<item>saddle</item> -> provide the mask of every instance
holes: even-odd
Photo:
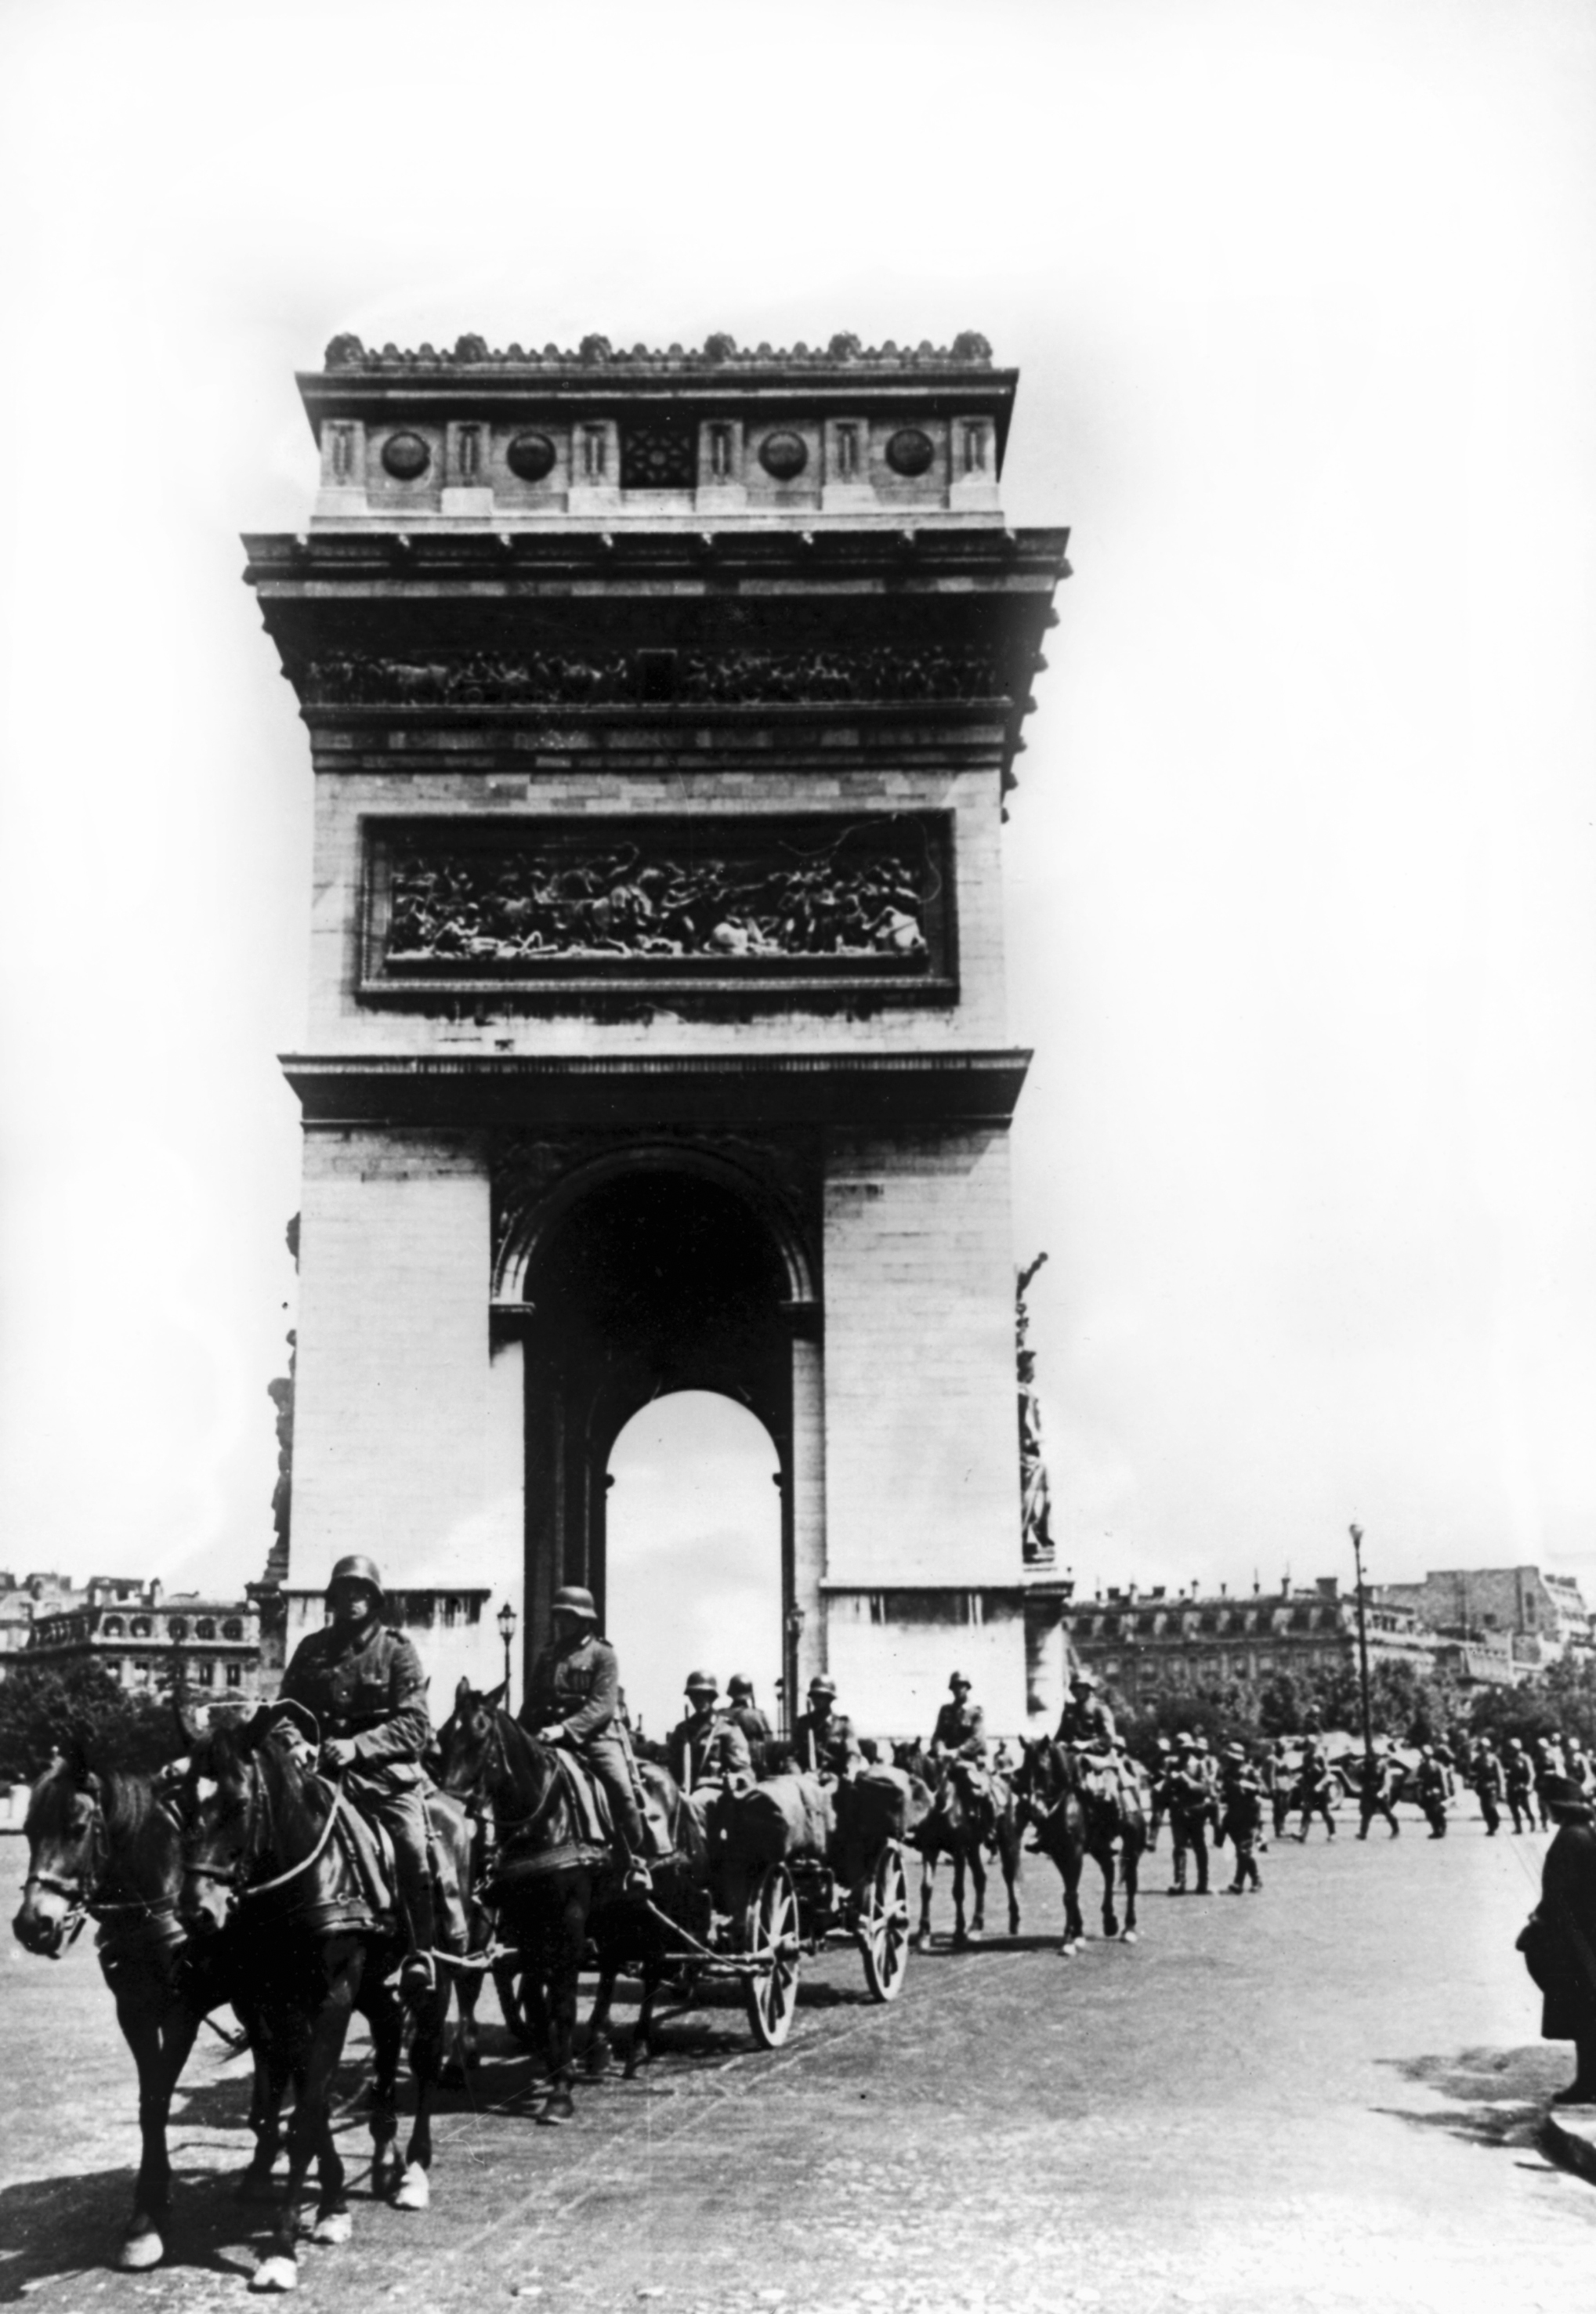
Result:
[[[345,1863],[345,1880],[370,1916],[372,1926],[396,1931],[399,1921],[392,1841],[385,1827],[364,1815],[356,1802],[345,1796],[334,1837]],[[466,1892],[460,1881],[454,1854],[439,1833],[437,1815],[458,1805],[434,1788],[427,1791],[428,1851],[433,1891],[436,1933],[441,1950],[464,1954],[470,1945]],[[348,1925],[365,1925],[357,1920]]]
[[[580,1843],[620,1859],[622,1850],[614,1827],[607,1793],[578,1755],[562,1744],[558,1753],[559,1766],[571,1805],[578,1838]],[[645,1861],[653,1864],[667,1861],[676,1854],[663,1796],[646,1776],[638,1777],[639,1807],[645,1833]]]

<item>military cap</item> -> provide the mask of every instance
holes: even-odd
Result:
[[[1209,1742],[1205,1736],[1198,1735],[1195,1740],[1195,1748],[1201,1752],[1207,1752],[1210,1748]]]
[[[1193,1748],[1193,1740],[1188,1732],[1181,1731],[1177,1734],[1175,1741],[1177,1746],[1181,1749],[1188,1749]]]
[[[1095,1674],[1086,1667],[1082,1666],[1075,1669],[1071,1674],[1070,1683],[1071,1687],[1096,1688],[1098,1683]]]
[[[950,1691],[956,1691],[961,1688],[969,1689],[971,1683],[968,1678],[960,1672],[955,1671],[950,1674],[948,1684]]]
[[[1227,1760],[1244,1762],[1246,1756],[1244,1749],[1238,1742],[1226,1746],[1224,1756]]]
[[[689,1694],[707,1692],[712,1696],[719,1694],[719,1683],[713,1675],[704,1671],[695,1670],[690,1674],[685,1683],[685,1692]]]
[[[808,1692],[812,1697],[820,1696],[834,1699],[837,1691],[834,1682],[826,1674],[816,1674],[808,1683]]]
[[[551,1602],[551,1612],[564,1612],[596,1621],[596,1610],[591,1592],[584,1586],[566,1585],[556,1590]]]
[[[327,1585],[328,1594],[339,1583],[360,1583],[368,1586],[381,1598],[384,1594],[384,1585],[380,1573],[375,1562],[365,1554],[351,1554],[339,1559],[333,1566]]]
[[[744,1674],[733,1674],[728,1683],[728,1693],[733,1697],[752,1697],[754,1691],[753,1682]]]

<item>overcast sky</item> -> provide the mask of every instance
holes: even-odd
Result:
[[[948,340],[974,326],[1023,372],[1004,491],[1012,521],[1072,526],[1071,561],[1009,832],[1011,1028],[1037,1055],[1015,1129],[1016,1258],[1050,1252],[1033,1299],[1062,1558],[1083,1582],[1266,1582],[1349,1568],[1346,1522],[1362,1522],[1372,1575],[1530,1559],[1596,1581],[1596,8],[1555,0],[1049,0],[935,4],[436,6],[11,4],[0,16],[0,196],[5,435],[0,1065],[0,1564],[242,1583],[265,1558],[276,1453],[269,1401],[295,1285],[281,1232],[297,1202],[296,1112],[274,1057],[303,1034],[312,786],[304,736],[241,575],[240,529],[304,526],[315,462],[292,378],[341,329],[380,340]],[[725,1450],[727,1488],[768,1488],[767,1446]]]

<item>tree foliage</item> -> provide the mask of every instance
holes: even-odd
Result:
[[[88,1660],[61,1667],[20,1664],[0,1683],[0,1781],[31,1782],[48,1767],[53,1757],[78,1748],[97,1769],[150,1772],[176,1755],[183,1746],[170,1697],[128,1694],[98,1662]]]

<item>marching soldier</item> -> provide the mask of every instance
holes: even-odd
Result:
[[[940,1707],[930,1744],[930,1757],[938,1763],[958,1756],[983,1768],[986,1758],[983,1708],[970,1703],[971,1682],[957,1670],[948,1681],[953,1700]]]
[[[1173,1880],[1168,1894],[1183,1896],[1186,1891],[1186,1858],[1189,1851],[1195,1859],[1196,1895],[1210,1895],[1207,1828],[1213,1800],[1194,1743],[1188,1736],[1177,1738],[1179,1754],[1176,1766],[1166,1778],[1165,1789],[1171,1833]]]
[[[1402,1779],[1401,1766],[1391,1752],[1389,1744],[1381,1739],[1371,1757],[1365,1760],[1363,1780],[1360,1794],[1360,1826],[1356,1837],[1366,1841],[1375,1815],[1384,1816],[1390,1838],[1399,1836],[1400,1826],[1395,1813],[1395,1802]]]
[[[1262,1889],[1256,1853],[1263,1823],[1264,1799],[1262,1782],[1239,1743],[1226,1748],[1222,1771],[1222,1813],[1220,1839],[1230,1839],[1236,1864],[1233,1879],[1225,1892],[1237,1894]]]
[[[1167,1812],[1166,1783],[1175,1760],[1169,1738],[1161,1735],[1154,1738],[1154,1756],[1150,1771],[1151,1802],[1149,1818],[1148,1850],[1150,1853],[1156,1851],[1160,1830]]]
[[[395,1893],[409,1947],[400,1982],[407,1998],[424,1996],[434,1989],[435,1916],[425,1798],[428,1780],[420,1762],[432,1734],[427,1706],[428,1681],[410,1640],[383,1624],[384,1589],[377,1567],[365,1555],[350,1555],[335,1563],[326,1592],[331,1622],[300,1641],[284,1678],[278,1700],[299,1704],[313,1714],[322,1735],[321,1766],[328,1773],[343,1775],[342,1793],[363,1815],[389,1832],[394,1856]]]
[[[1300,1843],[1306,1841],[1309,1823],[1314,1815],[1322,1815],[1329,1840],[1336,1837],[1334,1806],[1335,1781],[1326,1755],[1316,1740],[1310,1738],[1302,1761],[1296,1795],[1301,1812],[1297,1839]]]
[[[1418,1800],[1429,1824],[1431,1839],[1444,1838],[1447,1831],[1447,1776],[1444,1765],[1436,1756],[1432,1746],[1422,1747],[1416,1782]]]
[[[1488,1736],[1482,1736],[1476,1748],[1470,1777],[1486,1825],[1487,1837],[1497,1836],[1501,1821],[1500,1805],[1505,1793],[1503,1767]]]
[[[1552,1817],[1545,1787],[1553,1780],[1565,1780],[1565,1767],[1560,1739],[1555,1735],[1549,1734],[1538,1738],[1535,1744],[1536,1765],[1534,1790],[1542,1832],[1551,1829]]]
[[[1271,1803],[1274,1835],[1276,1840],[1283,1838],[1296,1780],[1283,1737],[1276,1737],[1265,1763],[1262,1780]]]
[[[691,1711],[672,1732],[667,1744],[669,1769],[683,1793],[690,1795],[706,1782],[723,1787],[744,1788],[753,1780],[752,1762],[745,1736],[731,1718],[717,1712],[718,1684],[710,1674],[694,1670],[684,1683]]]
[[[816,1674],[808,1684],[809,1710],[798,1718],[794,1728],[793,1760],[798,1768],[851,1781],[863,1760],[850,1719],[834,1712],[835,1683],[824,1674]]]
[[[1506,1740],[1503,1762],[1506,1788],[1506,1799],[1514,1834],[1519,1834],[1526,1826],[1534,1829],[1533,1803],[1534,1769],[1518,1736],[1511,1735]]]
[[[626,1858],[625,1886],[632,1893],[647,1892],[652,1886],[633,1761],[618,1716],[619,1674],[615,1649],[596,1631],[597,1613],[590,1591],[570,1585],[556,1591],[551,1605],[553,1637],[534,1661],[525,1700],[518,1716],[521,1725],[543,1743],[568,1745],[581,1757],[609,1798],[615,1836]]]

